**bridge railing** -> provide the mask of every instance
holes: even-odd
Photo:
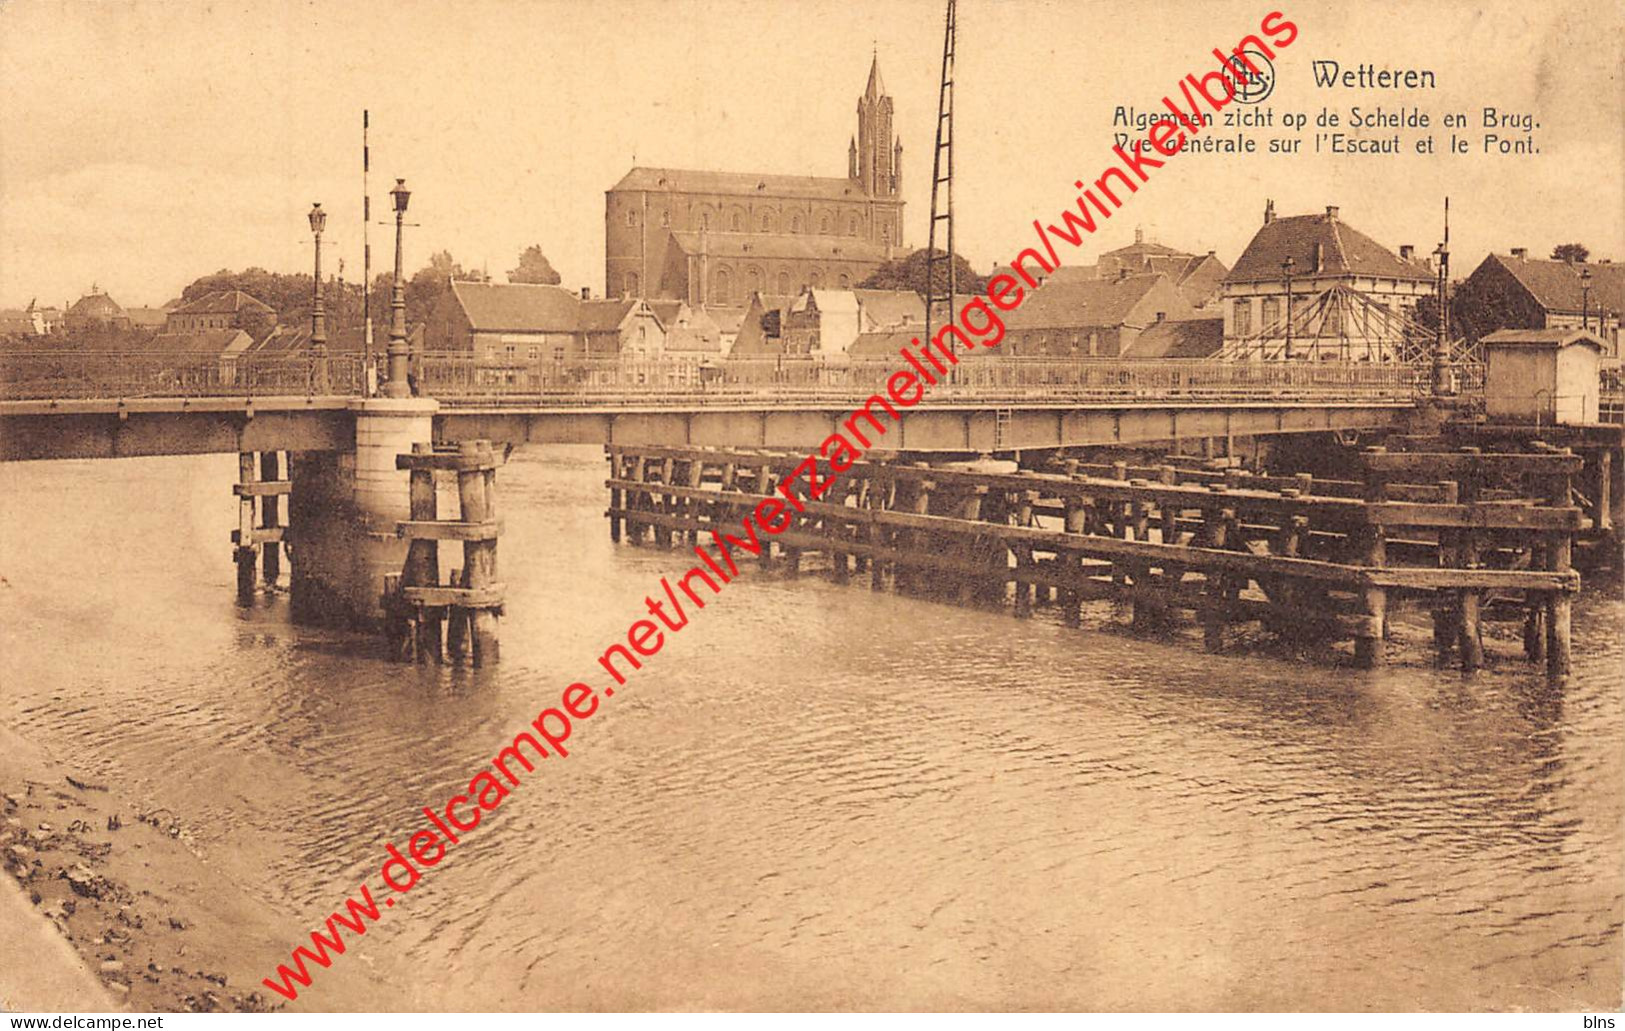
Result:
[[[886,390],[889,378],[905,365],[893,358],[828,362],[805,359],[747,358],[703,362],[664,360],[524,361],[482,358],[463,353],[423,355],[417,363],[420,393],[459,404],[532,402],[550,404],[646,403],[665,400],[712,403],[745,403],[766,399],[811,401],[859,399]],[[1054,399],[1181,399],[1193,401],[1271,400],[1285,397],[1354,400],[1406,401],[1417,397],[1430,381],[1426,367],[1364,363],[1224,363],[1201,360],[1053,360],[991,357],[964,359],[944,375],[930,370],[941,382],[931,389],[930,400],[1040,401]]]
[[[112,352],[74,351],[0,351],[0,400],[279,396],[359,395],[363,386],[360,356],[342,355],[319,358],[307,354],[233,355],[179,351],[132,350]]]
[[[529,361],[484,358],[465,353],[427,353],[413,357],[415,393],[462,406],[530,404],[564,405],[741,404],[848,401],[886,392],[889,380],[904,366],[899,358],[824,361],[780,358]],[[990,355],[965,358],[938,376],[927,403],[966,401],[1015,404],[1056,400],[1234,402],[1282,400],[1409,401],[1425,393],[1430,379],[1426,366],[1361,362],[1224,362],[1208,360],[1029,359]],[[0,351],[0,400],[202,397],[360,395],[364,378],[357,355],[229,354],[163,351],[93,352],[63,351]]]

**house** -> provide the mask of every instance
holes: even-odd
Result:
[[[1216,303],[1220,296],[1224,280],[1229,271],[1210,249],[1205,255],[1195,255],[1158,243],[1145,241],[1142,231],[1136,227],[1134,244],[1101,254],[1094,268],[1097,278],[1112,278],[1126,272],[1132,275],[1156,273],[1166,275],[1191,307],[1200,310]]]
[[[1590,327],[1604,342],[1606,357],[1620,357],[1620,323],[1625,311],[1625,265],[1604,261],[1591,263],[1530,259],[1525,248],[1513,248],[1508,255],[1489,254],[1457,288],[1451,310],[1461,313],[1466,325],[1458,327],[1473,336],[1483,336],[1502,328],[1545,329]]]
[[[730,354],[737,339],[746,309],[739,307],[702,306],[695,310],[701,311],[717,325],[723,356]]]
[[[1486,415],[1492,419],[1580,424],[1597,422],[1600,390],[1600,359],[1605,345],[1601,338],[1590,332],[1572,328],[1502,329],[1480,339],[1485,355],[1485,387]]]
[[[828,290],[810,289],[797,296],[784,315],[785,353],[810,355],[827,359],[843,357],[859,334],[914,326],[917,333],[923,330],[925,317],[924,299],[912,291],[874,290]]]
[[[1341,220],[1338,206],[1327,206],[1324,213],[1276,218],[1272,201],[1266,205],[1263,224],[1223,281],[1222,293],[1226,353],[1265,359],[1411,360],[1408,330],[1417,299],[1435,294],[1435,272],[1427,262],[1415,260],[1413,247],[1403,245],[1397,255]]]
[[[129,328],[129,320],[123,309],[108,295],[93,285],[90,292],[68,307],[64,315],[64,328],[73,331],[98,330],[123,330]]]
[[[130,307],[125,309],[132,329],[143,330],[151,332],[162,332],[166,326],[169,313],[168,309],[147,307]]]
[[[273,308],[241,290],[219,290],[210,292],[178,306],[166,314],[163,333],[167,335],[196,333],[200,331],[229,328],[243,329],[255,336],[261,335],[277,322],[277,313]]]
[[[1123,268],[1115,278],[1051,277],[1042,287],[1030,293],[1022,305],[1005,316],[1006,336],[1000,350],[1009,357],[1123,357],[1130,354],[1140,333],[1160,322],[1194,319],[1197,313],[1165,274],[1132,274]]]
[[[728,353],[730,359],[790,356],[797,354],[788,350],[786,341],[782,334],[785,317],[796,296],[781,294],[766,294],[759,291],[752,293],[740,322],[735,341]],[[799,356],[807,357],[803,351]]]
[[[1222,348],[1224,323],[1222,316],[1179,320],[1165,320],[1154,323],[1141,331],[1120,357],[1136,359],[1200,359],[1213,357]]]
[[[692,358],[696,360],[719,357],[723,354],[722,331],[711,311],[704,308],[695,308],[680,300],[654,300],[646,303],[659,321],[664,332],[664,353],[670,357]]]
[[[629,356],[655,357],[663,353],[665,329],[647,302],[635,298],[593,300],[557,286],[538,284],[505,284],[453,281],[427,321],[425,345],[431,351],[469,352],[486,361],[561,362]]]

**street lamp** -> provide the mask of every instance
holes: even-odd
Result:
[[[406,398],[412,396],[408,379],[408,357],[405,315],[402,244],[403,221],[410,195],[403,179],[397,178],[395,186],[390,192],[395,213],[396,230],[394,274],[391,297],[391,321],[387,357],[388,381],[383,392],[387,398]]]
[[[311,345],[313,349],[325,346],[326,341],[324,300],[321,274],[321,237],[325,227],[327,215],[321,208],[321,204],[316,202],[307,216],[314,236],[314,271]]]
[[[1295,266],[1295,260],[1289,255],[1281,264],[1283,272],[1285,292],[1285,345],[1283,354],[1286,360],[1292,360],[1292,324],[1293,320],[1292,301],[1292,273]]]
[[[1592,275],[1590,268],[1582,269],[1580,276],[1582,292],[1582,330],[1588,330],[1588,306],[1590,286]]]

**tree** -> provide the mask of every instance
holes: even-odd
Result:
[[[1555,247],[1551,254],[1551,259],[1567,262],[1575,262],[1584,263],[1589,255],[1589,250],[1582,244],[1576,242],[1561,244]]]
[[[507,279],[510,284],[532,284],[559,285],[562,281],[560,276],[547,259],[539,245],[533,245],[526,248],[519,258],[518,267],[507,272]]]
[[[928,252],[922,247],[899,260],[888,261],[876,268],[858,287],[866,289],[912,290],[922,295],[928,294],[927,267]],[[967,260],[956,254],[953,258],[955,273],[955,289],[960,294],[982,293],[986,288],[987,279],[974,271]],[[939,262],[935,270],[937,293],[945,292],[947,288],[947,267]],[[945,252],[938,250],[933,252],[940,257]]]

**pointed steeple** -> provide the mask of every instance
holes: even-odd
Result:
[[[857,143],[855,136],[849,138],[849,178],[854,180],[860,177]]]
[[[878,54],[877,50],[873,53],[865,97],[870,100],[875,100],[886,94],[884,84],[878,64]]]

